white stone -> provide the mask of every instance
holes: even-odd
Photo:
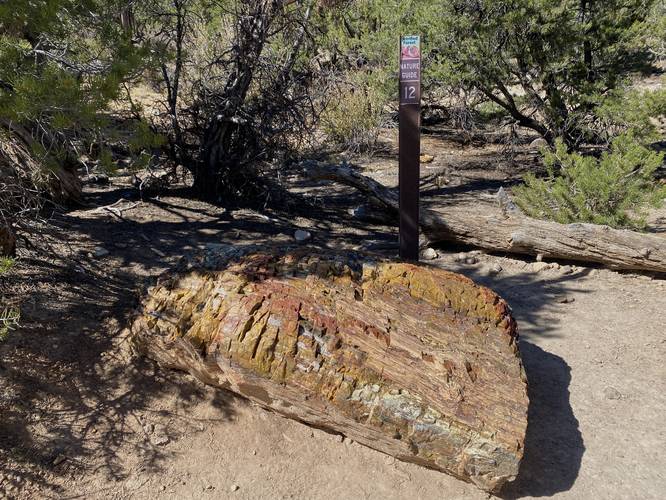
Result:
[[[427,248],[423,253],[422,255],[425,260],[433,260],[437,258],[438,256],[437,252],[432,248]]]
[[[310,232],[308,231],[299,229],[295,231],[294,235],[294,239],[299,242],[302,242],[310,240],[312,236]]]

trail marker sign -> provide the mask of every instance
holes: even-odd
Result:
[[[420,36],[402,36],[400,42],[400,66],[399,87],[400,91],[399,112],[399,189],[400,233],[400,258],[407,260],[418,261],[419,255],[419,200],[420,178],[420,137],[421,85],[421,57]]]

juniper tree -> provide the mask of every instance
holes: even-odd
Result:
[[[555,2],[544,0],[455,0],[397,1],[363,0],[355,3],[341,15],[336,34],[338,50],[369,73],[369,78],[386,90],[387,100],[395,93],[391,79],[396,63],[396,41],[399,33],[415,32],[424,35],[424,86],[428,96],[445,87],[450,95],[462,96],[472,106],[486,99],[499,107],[519,125],[536,131],[550,142],[561,136],[570,147],[586,139],[594,139],[590,119],[597,107],[609,93],[625,87],[633,73],[649,69],[655,57],[654,30],[663,23],[657,0],[566,0]]]
[[[78,166],[76,145],[83,134],[91,136],[100,126],[101,113],[109,102],[119,96],[120,84],[133,70],[141,65],[141,51],[135,48],[118,20],[122,1],[80,0],[8,0],[0,4],[0,161],[0,224],[6,228],[18,222],[17,218],[34,217],[42,207],[43,194],[61,202],[80,192],[74,169]]]

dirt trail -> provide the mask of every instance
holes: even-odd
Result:
[[[15,274],[0,285],[21,294],[23,314],[22,327],[0,346],[0,497],[17,498],[235,498],[392,499],[487,498],[485,494],[451,477],[401,462],[351,442],[266,412],[228,394],[210,389],[181,374],[161,370],[149,362],[131,358],[121,331],[143,288],[187,251],[210,244],[239,244],[261,241],[291,241],[295,227],[307,227],[313,234],[313,244],[325,247],[366,247],[395,242],[395,229],[352,219],[345,211],[363,202],[351,191],[295,186],[323,209],[303,211],[309,217],[290,217],[275,213],[261,214],[248,210],[230,211],[182,198],[177,191],[122,213],[122,219],[104,210],[79,210],[57,217],[58,230],[52,241],[57,257],[47,259],[32,251],[23,254]],[[512,305],[521,333],[521,348],[530,385],[530,418],[525,457],[520,476],[502,495],[507,498],[554,496],[561,498],[662,498],[666,487],[666,432],[662,424],[666,406],[666,280],[562,264],[550,268],[526,260],[467,253],[474,265],[456,261],[459,249],[438,249],[440,257],[431,264],[461,272],[499,292]],[[497,184],[512,180],[500,167],[476,182],[461,166],[454,184],[461,193],[489,193]],[[120,178],[109,187],[90,191],[88,201],[98,207],[132,195],[127,179]],[[393,176],[390,163],[368,163],[375,175]],[[451,167],[440,156],[434,163],[450,174]]]

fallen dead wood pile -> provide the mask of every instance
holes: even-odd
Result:
[[[554,222],[534,219],[525,215],[508,201],[500,198],[497,203],[483,207],[482,211],[470,210],[470,205],[443,204],[441,198],[424,199],[420,215],[422,231],[431,242],[446,241],[466,244],[493,251],[500,251],[518,254],[536,255],[540,254],[547,258],[563,259],[599,263],[615,269],[666,272],[666,238],[655,235],[591,224],[561,224]],[[351,164],[333,165],[314,162],[305,162],[303,172],[308,178],[330,180],[352,186],[380,202],[392,216],[397,216],[399,203],[397,193],[374,180],[361,174]]]
[[[38,156],[36,151],[43,150],[22,126],[0,120],[0,256],[14,253],[16,242],[15,231],[22,228],[25,222],[38,218],[45,201],[49,200],[56,204],[66,204],[81,200],[81,184],[75,168],[68,164],[62,165],[48,162]]]
[[[202,381],[232,391],[282,415],[344,435],[397,458],[449,473],[491,492],[516,476],[523,453],[528,405],[525,377],[518,350],[515,324],[505,302],[489,290],[455,274],[424,266],[386,262],[354,253],[325,254],[306,248],[271,251],[259,248],[233,249],[212,250],[188,264],[188,270],[161,281],[151,289],[130,329],[136,349],[165,366],[187,371]]]

